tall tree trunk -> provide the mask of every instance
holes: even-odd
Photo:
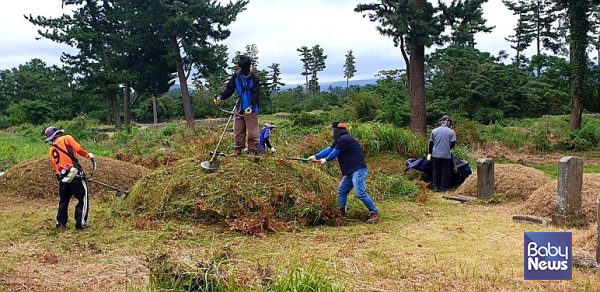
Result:
[[[587,14],[590,8],[589,1],[574,0],[570,0],[567,13],[570,22],[571,44],[570,52],[572,57],[571,89],[573,94],[572,108],[570,126],[570,131],[575,131],[581,127],[582,119],[582,100],[584,96],[585,88],[585,82],[587,70],[587,56],[586,51],[588,44],[588,38],[587,34],[590,27],[590,23]]]
[[[121,128],[121,122],[119,109],[117,97],[115,93],[111,92],[109,96],[108,100],[112,109],[114,119],[114,123],[116,128]],[[101,43],[100,42],[99,46],[101,50],[101,57],[103,64],[104,69],[108,72],[112,72],[110,65],[110,60],[106,48],[105,44]]]
[[[179,47],[177,41],[174,37],[171,41],[172,48],[175,55],[176,61],[176,66],[179,79],[182,96],[182,100],[185,119],[188,126],[192,126],[194,124],[194,120],[189,92],[188,90],[187,83],[186,75],[183,66],[183,61],[180,54]]]
[[[111,124],[111,120],[112,108],[109,95],[107,93],[106,98],[107,111],[106,118],[106,124],[109,125]]]
[[[156,95],[153,95],[152,97],[153,115],[153,120],[155,125],[158,124],[157,106],[157,99]]]
[[[349,79],[347,76],[347,92],[349,88]]]
[[[536,31],[537,51],[537,56],[540,56],[541,52],[541,24],[540,24],[542,4],[540,0],[538,0],[537,3],[537,8]],[[538,64],[536,68],[536,77],[540,76],[541,72],[541,64],[539,61]]]
[[[111,105],[113,112],[114,123],[116,128],[121,128],[122,125],[120,115],[120,108],[118,104],[118,101],[117,94],[113,92],[114,93],[110,93],[110,99]]]
[[[408,80],[409,87],[408,85],[409,97],[410,95],[410,74],[409,70],[410,68],[409,64],[410,64],[409,58],[406,52],[405,47],[405,43],[404,36],[401,36],[400,39],[401,43],[400,44],[401,53],[403,58],[405,62],[406,70],[406,75],[408,79],[407,82]]]
[[[127,82],[124,87],[123,101],[124,117],[124,125],[129,127],[130,123],[130,119],[131,111],[130,107],[131,93],[131,85]]]
[[[425,101],[425,83],[424,70],[425,48],[423,45],[411,45],[410,49],[409,74],[409,84],[411,124],[411,130],[415,133],[420,135],[426,138],[427,127]],[[416,12],[424,8],[426,4],[426,0],[415,0],[414,7],[414,11]]]
[[[308,76],[308,72],[306,69],[305,73],[306,83],[306,88],[305,88],[307,95],[309,92],[309,83]]]
[[[411,124],[411,130],[415,133],[425,137],[427,129],[425,101],[424,70],[424,53],[425,49],[424,46],[411,46],[409,77],[409,84]]]

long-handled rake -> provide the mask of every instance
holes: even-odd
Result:
[[[215,171],[219,169],[219,163],[217,157],[218,156],[220,152],[218,150],[225,134],[228,128],[230,122],[234,115],[236,115],[235,111],[238,106],[239,100],[240,99],[237,100],[231,112],[228,112],[229,113],[229,117],[228,119],[225,127],[220,138],[214,151],[211,152],[211,159],[207,161],[202,161],[200,165],[204,169],[211,172]],[[221,110],[226,112],[228,111],[226,111],[221,109]]]

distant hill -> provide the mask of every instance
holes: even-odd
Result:
[[[346,88],[346,81],[344,80],[342,81],[328,82],[324,82],[320,84],[321,86],[321,90],[327,90],[331,86],[335,87],[339,87]],[[371,84],[376,84],[377,79],[363,79],[361,80],[350,80],[349,83],[350,86],[354,85],[363,86]],[[304,84],[289,84],[280,88],[280,90],[285,90],[294,88],[298,86],[304,86]],[[169,89],[174,90],[180,90],[180,84],[176,83]],[[193,92],[193,89],[189,88],[190,93]]]
[[[346,86],[346,82],[345,80],[343,81],[326,82],[320,83],[321,89],[322,90],[327,90],[330,86],[337,87],[341,87],[345,88]],[[364,79],[360,80],[350,80],[348,84],[351,86],[354,85],[363,86],[376,83],[377,79]],[[280,90],[285,90],[297,87],[298,86],[304,86],[304,84],[289,84],[280,88],[282,89]]]

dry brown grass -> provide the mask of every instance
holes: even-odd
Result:
[[[0,177],[0,191],[9,196],[20,198],[47,198],[56,199],[58,195],[58,183],[47,155],[41,155],[16,165],[9,169],[6,174]],[[139,178],[151,171],[144,167],[121,161],[103,157],[95,157],[98,164],[98,170],[94,177],[97,180],[118,187],[131,188]],[[102,186],[90,183],[91,194],[96,198],[105,198],[115,192],[112,190],[108,190]],[[89,159],[81,158],[79,161],[87,175],[91,174],[92,169],[92,165]]]
[[[557,195],[558,181],[554,180],[533,192],[529,199],[525,203],[523,207],[523,212],[537,216],[550,217],[557,212]],[[600,174],[583,174],[582,197],[582,211],[587,217],[590,222],[596,222],[597,212],[597,204],[596,202],[598,194],[600,194]]]
[[[550,177],[539,170],[516,164],[497,164],[494,166],[495,180],[495,194],[502,194],[509,199],[519,201],[526,201],[533,192],[542,186],[551,181]],[[477,196],[477,175],[475,171],[454,193],[461,195],[475,197]]]
[[[573,245],[588,252],[595,253],[597,244],[598,233],[596,224],[590,224],[587,229],[581,231],[573,234]]]
[[[108,229],[95,225],[81,233],[70,230],[58,233],[48,226],[38,231],[38,218],[15,219],[15,214],[28,213],[33,206],[19,204],[0,215],[0,229],[10,231],[11,241],[0,242],[0,281],[6,291],[124,291],[134,283],[137,291],[153,291],[149,284],[149,277],[155,255],[165,254],[177,268],[173,272],[183,273],[200,269],[209,269],[210,273],[233,281],[240,291],[249,291],[251,286],[266,287],[274,278],[285,274],[296,267],[309,268],[313,266],[350,291],[594,291],[600,275],[591,271],[573,268],[573,281],[523,281],[523,232],[564,231],[560,229],[512,222],[509,215],[515,204],[495,206],[454,204],[440,199],[438,195],[431,195],[430,200],[422,204],[383,202],[380,207],[384,216],[381,223],[373,225],[357,223],[335,228],[326,227],[306,229],[301,232],[275,234],[266,238],[238,236],[196,224],[184,224],[161,221],[160,228],[138,230],[135,222],[118,221],[116,227]],[[573,230],[574,247],[592,252],[589,235],[592,230]],[[53,215],[55,205],[41,199],[35,209]]]

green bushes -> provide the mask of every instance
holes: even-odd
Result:
[[[378,115],[379,105],[380,107],[379,97],[372,92],[366,91],[362,91],[358,92],[353,92],[350,94],[348,107],[351,113],[360,121],[370,121],[374,119]]]

